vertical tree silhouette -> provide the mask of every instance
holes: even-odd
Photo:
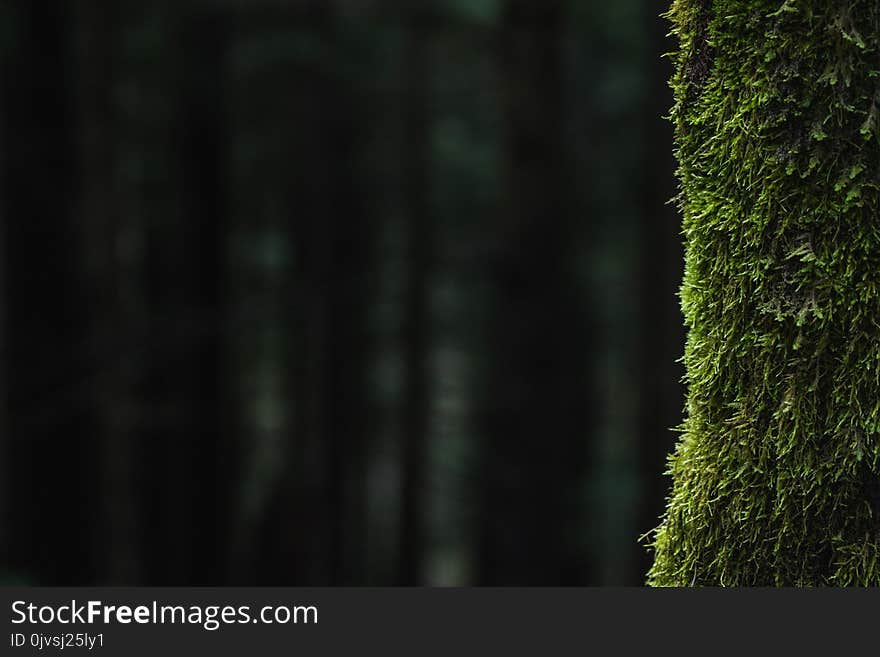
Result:
[[[169,124],[167,155],[172,163],[169,193],[173,195],[173,213],[154,222],[148,233],[149,290],[152,328],[148,401],[153,424],[145,454],[149,465],[147,500],[147,552],[151,562],[150,581],[186,585],[221,583],[225,575],[229,494],[235,487],[236,468],[231,439],[227,431],[229,407],[224,369],[226,361],[226,245],[227,227],[226,176],[228,166],[225,91],[227,26],[221,12],[195,11],[169,14],[167,37],[174,67],[169,91],[173,100],[173,115]]]
[[[5,499],[16,501],[7,511],[8,531],[16,538],[8,548],[9,568],[33,581],[56,584],[80,584],[92,581],[96,566],[92,551],[95,466],[97,454],[85,398],[91,371],[83,355],[87,334],[80,303],[82,292],[81,267],[76,253],[77,229],[73,208],[75,204],[75,114],[69,78],[73,47],[69,28],[70,8],[67,2],[45,3],[18,2],[7,5],[14,42],[4,66],[4,166],[6,262],[6,358],[10,413],[4,462],[16,464],[7,471]]]
[[[429,55],[431,31],[430,16],[425,8],[410,8],[406,11],[405,44],[403,49],[404,115],[404,168],[408,221],[406,230],[408,271],[404,303],[404,329],[405,377],[403,437],[401,506],[398,564],[398,584],[415,585],[421,582],[424,569],[427,456],[429,433],[430,376],[429,349],[430,327],[430,292],[429,283],[432,261],[434,225],[430,200],[430,78]]]
[[[584,527],[582,499],[589,436],[588,325],[572,272],[575,225],[569,213],[568,156],[564,138],[565,110],[563,48],[564,3],[509,0],[505,5],[501,38],[504,84],[506,182],[503,223],[491,269],[491,304],[488,311],[481,425],[484,438],[478,472],[481,502],[478,517],[477,579],[480,584],[574,584],[586,581],[588,560],[581,538]]]
[[[77,129],[78,246],[82,264],[84,286],[81,309],[88,333],[87,350],[93,369],[87,396],[87,405],[95,423],[95,438],[99,455],[97,465],[100,478],[94,483],[102,504],[96,511],[93,548],[102,569],[96,574],[100,581],[132,585],[140,579],[137,515],[134,485],[134,442],[135,438],[133,389],[137,367],[137,330],[128,292],[136,282],[127,279],[132,273],[132,267],[118,253],[127,224],[119,211],[116,178],[116,145],[118,136],[113,100],[116,73],[114,65],[119,53],[116,40],[118,6],[111,2],[76,3],[71,29],[75,32],[75,70],[72,82],[76,93]]]
[[[289,362],[294,420],[283,481],[273,503],[263,540],[270,567],[260,576],[294,584],[360,584],[365,578],[364,542],[366,514],[365,469],[371,424],[366,379],[370,346],[366,318],[370,295],[372,220],[364,203],[358,175],[360,126],[357,114],[358,86],[338,64],[345,55],[344,34],[334,6],[324,2],[305,2],[286,16],[286,22],[320,45],[320,55],[304,57],[287,80],[297,97],[287,130],[299,156],[287,173],[286,191],[295,264],[291,285],[294,295],[287,320],[295,332]]]
[[[11,505],[8,504],[7,473],[10,454],[9,430],[7,412],[7,402],[8,350],[6,325],[7,321],[7,252],[6,229],[9,213],[6,201],[6,187],[7,157],[6,150],[8,125],[5,106],[0,105],[0,457],[4,461],[0,468],[0,576],[9,576],[8,568],[10,548],[13,538],[10,521]],[[14,27],[7,32],[7,38],[0,40],[0,99],[5,98],[9,90],[5,82],[8,78],[12,66],[11,55],[13,48],[10,37],[16,32]],[[8,25],[12,24],[13,13],[7,5],[0,9],[0,19]]]

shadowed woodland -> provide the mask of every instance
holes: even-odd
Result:
[[[651,561],[638,537],[657,525],[670,484],[663,472],[681,420],[683,324],[677,298],[682,268],[670,126],[663,118],[672,104],[664,3],[543,0],[205,0],[140,2],[0,0],[0,393],[0,575],[5,583],[167,585],[640,585]]]

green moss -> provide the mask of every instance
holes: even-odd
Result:
[[[876,492],[880,474],[880,46],[880,3],[870,0],[675,0],[669,13],[680,46],[675,56],[674,109],[686,259],[681,301],[689,333],[685,355],[689,399],[681,439],[669,462],[673,486],[664,520],[653,536],[655,561],[648,578],[651,585],[880,585],[880,504]]]

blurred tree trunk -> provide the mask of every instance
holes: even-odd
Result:
[[[321,79],[311,84],[314,115],[302,125],[310,129],[312,145],[302,163],[310,168],[295,185],[297,195],[294,234],[298,245],[300,309],[304,324],[295,389],[299,417],[294,468],[295,488],[291,539],[300,558],[294,575],[296,583],[355,584],[363,580],[363,524],[365,516],[364,468],[369,420],[367,414],[365,370],[368,345],[365,324],[370,230],[358,201],[352,170],[355,154],[349,111],[351,100],[342,95],[333,80]]]
[[[96,439],[100,444],[99,479],[95,484],[103,506],[97,510],[94,549],[102,564],[98,577],[104,583],[133,585],[141,579],[137,511],[134,496],[134,442],[133,410],[134,360],[136,330],[125,292],[129,286],[124,278],[132,269],[121,260],[120,250],[124,221],[118,210],[116,187],[116,126],[113,105],[115,74],[113,65],[118,55],[115,41],[117,4],[106,1],[76,4],[77,72],[79,155],[79,233],[84,272],[84,308],[89,324],[89,358],[97,369],[89,396],[90,410],[96,421]]]
[[[585,583],[588,572],[583,511],[587,450],[592,430],[588,405],[591,398],[587,373],[590,339],[583,300],[579,299],[571,266],[576,230],[569,212],[568,155],[564,140],[565,110],[563,52],[563,2],[556,0],[538,3],[527,0],[508,0],[505,6],[502,40],[506,134],[506,204],[491,273],[492,294],[485,348],[483,431],[485,437],[479,469],[481,506],[478,521],[477,581],[481,584],[559,585]]]
[[[6,243],[15,247],[7,250],[6,288],[8,404],[9,409],[8,442],[4,462],[15,465],[8,470],[5,497],[17,501],[8,511],[9,531],[16,537],[8,549],[12,571],[46,585],[84,584],[92,581],[97,567],[93,552],[93,517],[97,451],[83,393],[91,375],[82,356],[86,335],[81,294],[81,273],[76,251],[76,222],[73,214],[75,182],[74,109],[70,89],[73,71],[68,67],[73,55],[68,3],[15,2],[9,5],[15,41],[4,71],[5,152],[4,169]]]
[[[664,474],[666,458],[675,441],[673,429],[680,424],[684,398],[681,382],[683,371],[678,362],[684,338],[684,328],[677,299],[683,267],[683,255],[680,236],[680,222],[671,201],[676,191],[671,124],[665,118],[673,102],[668,83],[672,67],[662,55],[669,50],[667,22],[656,13],[649,11],[646,18],[645,68],[648,80],[643,107],[644,152],[640,189],[640,224],[639,291],[640,315],[637,354],[640,389],[638,412],[640,504],[637,514],[638,530],[641,535],[658,526],[669,484]],[[639,573],[647,572],[651,558],[647,550],[640,550]],[[628,584],[636,586],[644,582],[639,574]]]
[[[298,100],[288,122],[300,156],[288,173],[287,192],[291,212],[290,233],[295,249],[295,303],[290,305],[289,325],[296,328],[295,346],[289,363],[295,416],[289,462],[269,517],[270,526],[263,541],[277,568],[264,569],[259,579],[291,584],[359,584],[365,580],[365,529],[366,507],[365,468],[371,424],[366,376],[370,348],[366,321],[370,294],[372,226],[357,178],[360,126],[355,109],[359,103],[354,84],[335,66],[344,51],[341,29],[333,7],[324,2],[308,4],[292,17],[322,46],[320,55],[305,62],[284,83],[295,86]]]
[[[405,369],[403,448],[401,471],[402,478],[397,581],[398,585],[419,585],[424,575],[426,496],[427,454],[429,437],[430,371],[430,316],[430,278],[432,263],[434,225],[430,200],[430,71],[428,63],[430,43],[430,28],[425,25],[426,18],[420,9],[410,9],[403,53],[404,150],[406,201],[408,215],[407,236],[408,279],[406,284],[403,333]]]
[[[6,281],[7,275],[6,230],[9,214],[6,203],[7,139],[6,105],[9,88],[7,81],[11,71],[10,55],[13,48],[12,40],[15,36],[15,27],[12,21],[13,13],[8,5],[2,5],[0,9],[0,21],[11,26],[4,37],[0,37],[0,578],[7,578],[11,576],[8,566],[10,559],[10,546],[14,535],[11,530],[10,515],[12,506],[9,502],[7,484],[10,468],[10,460],[7,406],[8,349],[6,325],[7,319],[7,294]]]
[[[225,17],[216,12],[207,15],[195,14],[188,18],[183,30],[183,51],[189,66],[183,82],[183,183],[185,216],[194,218],[199,230],[192,235],[194,248],[200,255],[194,283],[194,299],[202,304],[202,321],[211,324],[196,360],[199,384],[194,407],[198,411],[203,428],[195,444],[194,463],[203,472],[194,495],[194,513],[198,521],[193,548],[199,560],[194,576],[199,581],[214,584],[225,582],[232,492],[238,478],[238,449],[228,428],[233,426],[234,408],[228,397],[228,290],[227,237],[229,233],[228,198],[229,143],[226,87],[227,75],[228,27]]]
[[[174,104],[167,154],[172,163],[171,193],[175,196],[175,211],[155,221],[148,236],[149,283],[152,324],[149,395],[154,421],[151,437],[148,507],[149,544],[146,549],[152,560],[151,581],[187,585],[217,585],[225,581],[228,513],[237,475],[234,446],[227,428],[230,422],[226,382],[226,250],[227,218],[226,185],[228,141],[225,98],[227,27],[221,14],[208,11],[190,13],[173,6],[168,28]]]

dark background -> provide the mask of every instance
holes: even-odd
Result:
[[[5,583],[49,584],[442,585],[641,585],[651,557],[638,538],[657,524],[668,485],[663,473],[683,407],[680,364],[684,335],[676,296],[682,265],[671,142],[668,42],[663,3],[640,0],[156,0],[0,0],[0,284],[0,491],[0,576]]]

